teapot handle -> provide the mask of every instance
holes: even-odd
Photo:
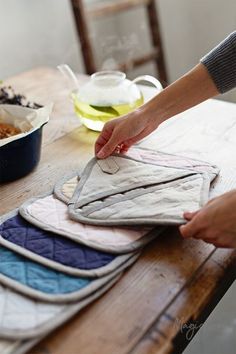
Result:
[[[136,78],[131,82],[136,83],[140,81],[146,81],[153,84],[157,89],[158,91],[159,92],[163,90],[163,88],[159,80],[158,80],[154,77],[150,75],[142,75],[144,76],[140,76]]]
[[[60,64],[62,65],[58,65],[57,67],[59,70],[68,81],[72,90],[74,91],[75,90],[77,91],[79,86],[78,81],[74,73],[70,67],[66,64]]]

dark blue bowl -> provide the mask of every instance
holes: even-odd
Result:
[[[41,152],[42,138],[42,132],[43,126],[42,126],[36,130],[28,135],[17,140],[15,140],[7,144],[0,147],[0,183],[10,182],[20,178],[26,175],[32,171],[37,165],[40,159]]]

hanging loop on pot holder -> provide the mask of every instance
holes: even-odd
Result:
[[[120,168],[118,164],[116,162],[114,158],[110,157],[107,158],[103,160],[101,159],[97,159],[97,163],[103,172],[109,174],[114,174],[118,172]]]

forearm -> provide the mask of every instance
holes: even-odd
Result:
[[[192,70],[168,87],[156,97],[141,108],[142,113],[147,115],[151,122],[159,124],[165,120],[218,94],[226,92],[236,87],[236,31],[232,33],[223,41],[201,59],[201,63],[199,64]]]
[[[156,122],[158,125],[162,122],[169,118],[194,106],[218,94],[219,93],[212,79],[204,65],[200,63],[189,72],[169,86],[146,104],[141,107],[139,111],[149,116],[150,121]]]
[[[200,60],[204,64],[213,80],[220,93],[224,93],[236,87],[236,31],[232,33],[224,40]]]

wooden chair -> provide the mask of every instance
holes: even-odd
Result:
[[[155,0],[128,0],[106,1],[102,1],[91,6],[85,8],[82,0],[71,0],[71,3],[73,11],[78,34],[81,42],[82,53],[85,67],[87,74],[91,74],[97,70],[88,30],[87,19],[101,18],[110,15],[114,15],[118,13],[133,9],[137,7],[144,6],[146,7],[152,40],[153,48],[150,52],[138,58],[134,58],[128,62],[120,63],[119,66],[119,70],[126,71],[132,67],[133,68],[151,61],[155,61],[156,66],[159,76],[160,81],[165,84],[168,82],[163,52],[156,7]]]

